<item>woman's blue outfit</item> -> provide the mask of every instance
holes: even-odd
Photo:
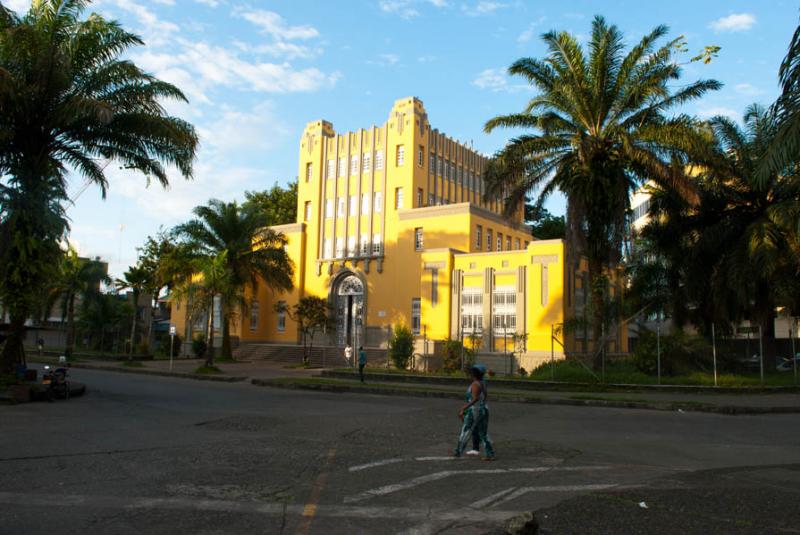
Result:
[[[489,416],[488,409],[486,405],[486,397],[484,387],[481,385],[478,401],[464,412],[464,418],[462,428],[454,454],[456,456],[461,456],[472,436],[473,430],[477,432],[479,440],[483,443],[486,457],[492,458],[495,454],[491,441],[488,435],[488,422]],[[472,401],[471,385],[467,390],[465,397],[468,404]]]

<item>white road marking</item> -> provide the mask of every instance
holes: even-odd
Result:
[[[521,487],[514,492],[500,498],[489,506],[492,507],[514,500],[526,494],[534,492],[575,492],[601,490],[619,486],[615,484],[589,484],[585,485],[573,485],[551,486],[527,487]]]
[[[499,492],[477,501],[469,505],[469,508],[473,508],[478,509],[483,508],[491,504],[510,493],[514,491],[518,487],[512,487]]]
[[[432,461],[453,461],[459,459],[452,456],[429,456],[427,457],[416,457],[415,460],[423,462]]]
[[[190,498],[164,498],[132,496],[40,494],[28,494],[16,492],[0,492],[0,504],[27,507],[51,507],[54,503],[62,506],[98,508],[139,509],[196,510],[261,514],[272,516],[277,516],[285,514],[302,515],[305,504],[288,504],[245,501],[217,500]],[[476,522],[501,522],[521,513],[517,511],[498,510],[483,511],[460,508],[448,510],[432,510],[419,508],[318,505],[315,516],[341,518],[381,518],[427,522],[471,521]]]
[[[410,489],[430,482],[439,480],[456,475],[485,474],[524,473],[530,473],[556,471],[572,471],[603,470],[611,467],[605,466],[579,466],[551,467],[537,467],[504,469],[500,468],[496,469],[452,470],[438,472],[414,478],[398,483],[384,486],[368,490],[364,492],[344,498],[344,503],[355,503],[376,497],[383,496],[397,492]]]
[[[376,461],[370,463],[349,467],[347,471],[354,472],[359,471],[375,467],[387,465],[397,463],[406,460],[402,458],[391,458],[393,459],[388,459]]]

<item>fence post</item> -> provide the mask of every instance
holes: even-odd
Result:
[[[760,375],[761,383],[764,384],[764,365],[763,342],[763,336],[762,327],[759,323],[759,351]]]
[[[391,324],[390,324],[388,325],[387,326],[387,345],[386,364],[386,368],[389,369],[390,365],[390,356],[389,352],[390,348],[390,344],[392,332]]]
[[[715,329],[715,325],[716,324],[712,323],[712,353],[713,359],[714,381],[714,387],[718,386],[717,360],[716,355],[716,346]]]
[[[659,318],[659,322],[657,326],[657,382],[659,386],[661,383],[661,361],[660,334],[660,330],[661,326],[660,317]]]

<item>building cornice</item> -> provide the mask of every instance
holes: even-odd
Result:
[[[468,214],[478,216],[532,236],[532,228],[523,224],[518,224],[508,220],[495,213],[475,205],[468,202],[461,203],[432,206],[421,208],[407,209],[398,211],[398,217],[399,221],[410,221],[427,218],[452,215]]]
[[[277,225],[268,227],[270,229],[274,231],[284,233],[284,234],[291,233],[302,233],[305,228],[305,223],[301,222],[299,223],[293,223],[281,225]]]

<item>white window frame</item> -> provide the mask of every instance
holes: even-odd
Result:
[[[331,159],[330,158],[327,162],[327,174],[326,178],[331,179],[335,177],[335,160]]]
[[[277,313],[277,319],[276,328],[277,332],[285,332],[286,328],[286,312],[282,310]],[[285,301],[279,301],[278,303],[284,306],[286,305]]]
[[[371,245],[372,247],[372,256],[380,256],[383,249],[381,239],[381,234],[374,234]]]
[[[477,247],[480,251],[483,245],[482,239],[483,239],[482,231],[483,229],[482,225],[477,225],[476,230],[476,243]]]
[[[350,198],[349,208],[350,212],[349,216],[355,216],[357,212],[358,206],[358,199],[357,195],[351,195]]]
[[[313,163],[310,162],[306,164],[306,175],[305,180],[306,182],[310,182],[312,180],[313,176]]]
[[[306,201],[304,205],[304,221],[310,221],[312,214],[312,205],[311,201]]]
[[[418,167],[424,167],[424,150],[422,146],[421,145],[418,149]]]
[[[332,219],[334,216],[334,203],[333,199],[328,199],[326,200],[325,209],[325,218],[328,219]]]
[[[403,189],[402,187],[398,187],[396,188],[395,189],[395,210],[398,210],[403,208],[404,201],[403,196]]]
[[[366,173],[370,172],[371,168],[371,158],[369,153],[364,153],[362,156],[362,173]]]
[[[412,298],[411,313],[411,322],[412,334],[419,335],[421,331],[421,298]]]
[[[420,251],[424,250],[424,232],[423,227],[418,227],[414,229],[414,242],[416,251]]]
[[[375,154],[375,170],[383,170],[384,164],[383,152],[381,151],[376,151]]]
[[[359,174],[358,173],[359,162],[359,158],[357,155],[353,155],[351,156],[350,165],[350,174],[351,176]]]
[[[396,147],[396,167],[401,167],[404,165],[405,155],[405,149],[404,144],[398,144]]]
[[[374,208],[373,209],[375,213],[379,213],[382,212],[382,208],[383,204],[382,199],[382,192],[380,191],[376,191],[378,192],[374,192],[374,200],[373,204]]]
[[[344,217],[345,213],[345,201],[344,197],[338,197],[337,202],[337,216],[340,217]]]
[[[343,237],[337,237],[336,240],[335,258],[345,258],[345,241]]]
[[[367,193],[362,193],[361,198],[361,213],[364,214],[368,214],[370,210],[370,195]]]
[[[362,234],[360,242],[360,256],[368,256],[370,249],[370,243],[368,234]]]
[[[250,327],[249,325],[251,331],[256,331],[258,328],[260,317],[260,304],[257,300],[253,300],[250,305]]]
[[[346,176],[347,164],[346,158],[343,156],[339,158],[338,171],[338,175],[341,176]]]
[[[331,258],[333,257],[333,253],[332,242],[330,238],[326,238],[323,243],[323,257],[327,259],[327,258]]]
[[[357,256],[358,254],[356,239],[356,236],[352,235],[348,237],[347,244],[347,252],[346,256],[351,257]]]

